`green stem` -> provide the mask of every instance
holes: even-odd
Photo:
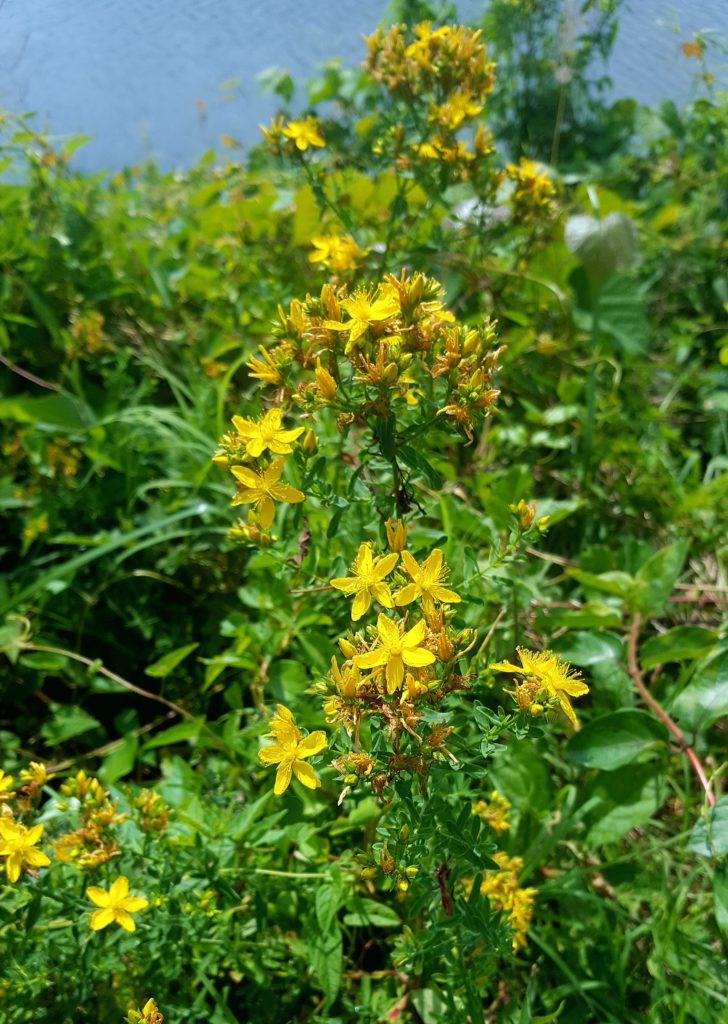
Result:
[[[582,482],[586,484],[589,477],[593,446],[593,438],[596,404],[596,352],[598,340],[598,307],[595,303],[592,316],[591,343],[592,358],[589,365],[586,382],[586,412],[582,448]]]

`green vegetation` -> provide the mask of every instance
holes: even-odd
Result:
[[[167,175],[151,164],[106,176],[74,173],[71,153],[9,113],[0,118],[0,381],[0,638],[3,760],[0,766],[0,1024],[178,1024],[529,1022],[703,1024],[727,1013],[728,797],[721,795],[727,754],[728,275],[726,268],[728,97],[711,80],[705,39],[682,47],[699,70],[700,96],[683,109],[606,103],[590,72],[614,39],[617,3],[586,3],[582,32],[566,48],[550,0],[492,0],[482,34],[429,18],[429,4],[400,4],[401,25],[372,35],[364,68],[328,64],[299,94],[283,70],[267,75],[284,108],[245,157],[228,138],[226,160],[209,153],[193,168]]]

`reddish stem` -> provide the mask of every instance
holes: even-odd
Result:
[[[640,614],[635,614],[631,626],[628,639],[628,669],[638,691],[644,701],[661,720],[675,739],[688,759],[698,778],[705,792],[707,801],[711,806],[715,806],[715,797],[710,787],[710,783],[700,761],[679,727],[669,715],[656,700],[645,685],[637,662],[637,641],[641,620]]]

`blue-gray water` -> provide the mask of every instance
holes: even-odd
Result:
[[[247,143],[258,140],[258,123],[269,119],[277,100],[261,94],[256,75],[271,65],[287,67],[298,80],[312,73],[318,63],[335,56],[357,65],[365,55],[361,34],[370,32],[385,15],[386,4],[379,0],[194,0],[0,0],[0,107],[13,112],[35,111],[54,134],[91,134],[92,139],[77,156],[76,165],[88,169],[124,166],[154,154],[165,167],[188,164],[227,134]],[[621,19],[619,34],[609,69],[616,96],[630,96],[649,104],[667,96],[681,102],[689,96],[695,63],[680,54],[679,43],[705,27],[728,31],[728,0],[632,0]],[[464,0],[459,6],[460,14],[474,16],[483,6],[482,0]],[[229,79],[238,81],[234,88],[220,88]]]

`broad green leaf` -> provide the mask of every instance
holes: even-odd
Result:
[[[588,767],[614,771],[643,757],[648,753],[665,746],[668,739],[668,732],[662,724],[645,711],[629,709],[623,709],[593,721],[574,734],[567,745],[566,754],[568,759]]]
[[[159,733],[144,743],[144,751],[166,746],[170,746],[188,740],[197,738],[205,721],[204,717],[198,717],[177,724]]]
[[[667,632],[651,638],[644,643],[639,652],[639,662],[643,669],[647,670],[661,664],[697,659],[705,656],[718,643],[718,635],[713,631],[699,626],[682,626],[668,630]]]
[[[616,269],[629,267],[636,260],[639,244],[639,236],[633,220],[622,212],[612,211],[601,220],[587,215],[575,215],[568,218],[564,233],[564,239],[569,250],[575,254],[582,264],[590,278],[597,282],[606,280]]]
[[[692,831],[689,844],[690,850],[702,856],[713,858],[728,854],[728,796],[723,796],[698,819]]]
[[[66,394],[58,393],[53,395],[37,396],[25,396],[0,400],[0,419],[67,430],[82,430],[91,426],[93,421],[92,413],[75,398]]]
[[[623,645],[621,640],[616,634],[609,632],[598,632],[583,631],[568,633],[554,639],[549,647],[564,660],[579,667],[587,667],[605,661],[620,661],[623,657]]]
[[[673,715],[678,718],[681,724],[690,729],[706,728],[723,716],[728,714],[728,649],[724,649],[711,658],[704,666],[699,667],[691,681],[673,702],[671,710]]]
[[[584,796],[585,800],[595,796],[600,798],[597,808],[588,818],[590,825],[586,840],[589,845],[597,846],[617,841],[630,830],[643,824],[653,816],[663,803],[665,792],[665,780],[659,770],[650,765],[628,765],[615,771],[602,771],[587,785]]]
[[[580,582],[585,589],[590,589],[620,597],[627,597],[634,584],[634,579],[630,574],[619,571],[612,571],[599,574],[592,573],[576,568],[566,569],[566,574]]]
[[[689,546],[687,540],[681,540],[654,553],[639,569],[635,578],[635,588],[630,602],[633,609],[648,618],[661,612],[680,577]]]
[[[354,897],[347,905],[350,909],[343,919],[345,924],[351,927],[398,927],[402,921],[395,911],[386,905],[364,897]]]
[[[134,767],[139,744],[137,734],[130,733],[124,736],[120,744],[106,756],[98,774],[101,779],[106,785],[110,785],[131,772]]]
[[[551,629],[562,628],[572,629],[619,628],[621,624],[621,615],[618,609],[613,606],[594,601],[586,603],[579,608],[574,609],[552,608],[545,614],[539,617],[537,621],[548,625]]]
[[[164,678],[171,674],[175,668],[199,646],[199,643],[193,643],[175,649],[169,652],[145,669],[145,674],[155,678]]]
[[[40,731],[49,747],[58,745],[72,738],[101,727],[96,719],[81,708],[76,706],[51,703],[52,718],[43,725]]]

